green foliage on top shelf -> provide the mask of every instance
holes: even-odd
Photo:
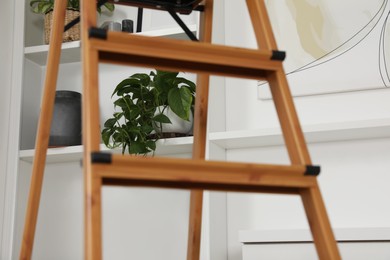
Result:
[[[52,11],[54,8],[54,4],[55,0],[31,0],[30,3],[31,8],[32,12],[39,14],[45,14],[48,12]],[[70,9],[78,11],[80,10],[80,1],[78,0],[68,0],[67,8]],[[110,3],[105,3],[104,5],[108,10],[112,12],[115,8],[114,4]],[[100,14],[101,9],[99,7],[98,11]]]
[[[181,77],[175,72],[152,71],[149,75],[138,73],[126,78],[117,85],[112,95],[119,97],[114,101],[114,105],[119,111],[114,113],[112,118],[109,118],[105,123],[102,132],[102,138],[105,145],[110,149],[121,147],[124,154],[127,150],[129,154],[141,154],[145,155],[155,151],[156,147],[156,142],[160,137],[158,133],[151,137],[155,127],[162,128],[162,123],[171,123],[171,120],[163,113],[168,107],[179,117],[188,121],[194,105],[196,85],[191,81]]]

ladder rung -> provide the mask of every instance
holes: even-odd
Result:
[[[177,188],[194,189],[247,191],[264,192],[278,192],[297,194],[300,189],[312,187],[317,182],[314,176],[305,176],[308,167],[301,165],[276,165],[211,161],[183,159],[161,158],[158,157],[152,158],[111,154],[101,156],[101,153],[96,153],[100,156],[98,160],[94,160],[92,165],[94,173],[100,175],[104,184],[117,185],[151,186]],[[95,152],[93,158],[95,158]]]
[[[94,37],[100,37],[90,39],[91,47],[99,51],[99,60],[103,62],[142,66],[179,71],[202,72],[210,74],[258,79],[266,79],[268,73],[282,68],[282,63],[281,61],[284,57],[284,52],[268,50],[258,50],[219,45],[201,42],[196,42],[156,37],[144,36],[108,31],[105,38],[98,29],[92,27],[91,32],[97,32],[98,34],[93,33]]]

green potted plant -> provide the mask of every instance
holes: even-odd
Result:
[[[48,44],[50,36],[50,29],[52,25],[53,17],[53,12],[54,4],[55,0],[31,0],[30,5],[32,12],[39,14],[43,14],[45,17],[44,21],[45,29],[45,43]],[[67,8],[65,18],[65,24],[80,16],[80,4],[79,0],[68,0],[67,4]],[[68,30],[63,34],[63,42],[74,41],[80,39],[80,23],[79,23]],[[103,6],[112,12],[115,9],[114,4],[106,2]],[[101,9],[99,7],[98,12],[100,13]]]
[[[137,73],[125,79],[118,84],[113,92],[112,97],[116,94],[117,98],[113,103],[118,110],[105,123],[102,132],[102,138],[105,145],[110,148],[122,147],[122,153],[137,154],[145,155],[154,152],[156,148],[156,141],[161,138],[164,127],[172,124],[176,117],[188,122],[193,118],[193,110],[195,99],[195,84],[191,81],[179,76],[178,73],[172,72],[153,71],[148,74]],[[189,127],[185,131],[189,132],[192,128],[192,121]],[[165,112],[172,110],[171,115]]]

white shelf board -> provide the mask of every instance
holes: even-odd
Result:
[[[340,141],[361,139],[384,138],[390,137],[390,119],[371,120],[339,123],[308,125],[303,127],[306,140],[308,143],[325,142]],[[269,129],[224,132],[209,133],[209,141],[225,149],[234,149],[280,145],[284,144],[280,129],[271,128]],[[193,137],[182,137],[178,138],[160,139],[157,144],[156,155],[162,155],[191,153],[192,149]],[[82,154],[82,146],[71,146],[60,148],[52,148],[48,150],[47,163],[53,163],[75,161],[81,160]],[[20,151],[20,159],[27,162],[33,162],[34,150],[24,150]],[[100,150],[108,152],[109,149],[102,145]]]
[[[158,140],[155,155],[161,155],[192,153],[192,149],[193,137],[181,137],[177,138],[162,139]],[[73,146],[54,148],[48,148],[46,163],[53,163],[76,162],[81,161],[83,154],[83,146],[79,145],[80,146]],[[27,162],[32,163],[33,161],[35,151],[33,148],[28,150],[21,150],[19,154],[20,160]],[[101,144],[100,148],[102,152],[103,151],[111,151],[114,153],[119,153],[122,152],[118,149],[112,150],[108,149],[105,145]]]
[[[244,244],[251,243],[251,244],[256,243],[260,244],[263,243],[271,243],[294,242],[313,242],[312,236],[310,230],[306,229],[292,229],[290,230],[243,230],[239,231],[239,241]],[[340,242],[345,241],[390,241],[390,227],[377,227],[375,228],[337,228],[333,229],[336,240]]]
[[[381,138],[385,138],[390,137],[390,118],[384,118],[386,119],[381,119],[358,121],[308,125],[302,126],[305,137],[307,143],[313,143],[339,141],[362,139]],[[225,149],[235,149],[255,147],[259,147],[280,145],[284,144],[282,133],[280,128],[268,128],[270,129],[246,130],[240,131],[222,132],[210,133],[210,141]]]
[[[80,62],[80,48],[81,44],[80,41],[75,41],[71,42],[66,42],[62,44],[62,50],[60,63],[65,63]],[[24,47],[25,57],[35,63],[41,66],[46,65],[49,45],[41,45],[37,46]],[[180,27],[172,27],[174,28],[169,28],[157,30],[141,32],[135,34],[139,35],[155,37],[165,37],[179,39],[187,39],[187,37],[183,31]],[[187,26],[191,31],[195,33],[198,27],[194,24]]]
[[[75,41],[71,42],[66,42],[62,44],[61,60],[60,63],[68,63],[77,62],[81,60],[80,55],[80,45],[81,47],[80,41]],[[25,47],[25,58],[26,58],[39,65],[43,66],[45,65],[47,61],[47,57],[49,49],[49,45],[41,45],[37,46]]]

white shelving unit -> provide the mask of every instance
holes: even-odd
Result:
[[[82,170],[80,166],[83,150],[82,145],[49,149],[46,164],[44,185],[41,198],[39,218],[34,249],[35,258],[41,258],[64,257],[68,259],[81,259],[82,255],[82,185]],[[23,90],[19,134],[20,138],[17,189],[14,196],[17,201],[13,254],[18,256],[20,247],[34,154],[35,133],[38,120],[49,45],[42,44],[43,40],[42,16],[29,12],[29,1],[16,0],[25,8],[21,11],[24,28],[18,30],[24,33],[24,47],[20,47],[20,53],[25,56],[20,61],[24,66],[19,75],[22,81],[19,87]],[[178,234],[184,233],[185,228],[178,224],[175,228],[167,225],[169,221],[186,224],[188,217],[182,212],[175,214],[180,203],[185,205],[182,207],[186,213],[187,194],[182,195],[183,192],[164,190],[153,191],[156,197],[152,201],[143,195],[144,190],[135,189],[127,190],[117,189],[113,191],[109,190],[104,199],[114,201],[110,205],[115,208],[118,202],[115,196],[133,199],[136,205],[153,205],[149,211],[138,210],[139,214],[150,215],[159,215],[160,221],[156,221],[156,225],[166,225],[171,233],[164,232],[164,239],[175,244],[185,240],[184,236],[177,238]],[[82,82],[80,53],[81,41],[62,43],[62,48],[57,89],[73,90],[80,92]],[[188,38],[181,28],[164,12],[145,10],[143,32],[137,34],[153,37],[165,37],[183,40]],[[104,63],[100,68],[102,90],[100,96],[104,99],[101,103],[102,121],[111,113],[113,106],[110,99],[112,88],[116,82],[136,72],[145,72],[140,68],[128,68],[124,66],[110,66]],[[183,137],[181,138],[159,140],[156,154],[166,156],[189,157],[192,149],[193,137]],[[134,207],[121,208],[122,214],[115,215],[109,210],[105,211],[109,223],[118,222],[111,219],[129,214],[125,222],[137,223],[141,226],[149,223],[146,218],[140,221],[134,213]],[[103,18],[110,20],[118,21],[136,17],[124,7],[116,10],[115,15]],[[47,226],[54,218],[60,233],[69,235],[54,240]],[[197,13],[183,18],[191,32],[197,33]],[[114,243],[128,242],[123,236],[124,232],[115,233]],[[159,212],[159,205],[171,207],[173,211]],[[171,251],[174,256],[183,254],[184,250]],[[114,258],[122,253],[113,252],[110,256]],[[142,254],[145,250],[138,247],[138,253]],[[138,239],[137,230],[133,230],[136,240]],[[41,227],[39,223],[45,223],[45,227]],[[127,251],[127,246],[123,246],[123,250]],[[102,145],[102,150],[109,150]],[[160,240],[158,233],[155,240]],[[50,202],[56,203],[51,207]],[[120,149],[113,152],[120,153]],[[63,202],[68,199],[69,204]],[[149,252],[154,255],[158,252]],[[130,258],[139,258],[137,255]]]

